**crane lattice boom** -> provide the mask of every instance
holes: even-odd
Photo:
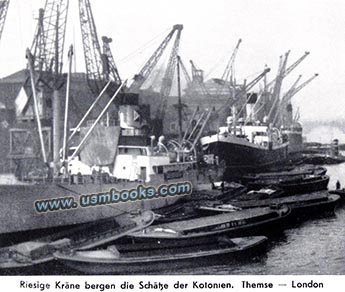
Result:
[[[96,28],[91,7],[90,0],[79,0],[79,10],[80,22],[82,38],[84,53],[85,64],[86,68],[87,79],[89,86],[94,92],[98,91],[100,87],[99,83],[102,79],[102,74],[103,66],[101,56],[101,50]]]
[[[176,69],[180,40],[181,36],[181,32],[184,26],[180,25],[179,25],[177,30],[177,34],[175,40],[169,59],[168,63],[162,82],[161,91],[160,89],[160,94],[162,101],[157,113],[156,117],[159,119],[163,119],[165,114],[165,112],[167,105],[167,100],[170,93]]]
[[[234,62],[240,45],[242,41],[243,40],[239,39],[235,48],[228,62],[224,72],[221,79],[224,81],[229,81],[232,83],[233,83],[234,73]]]
[[[6,18],[10,0],[6,0],[4,1],[0,1],[0,40],[2,35],[2,34]]]
[[[87,81],[90,88],[93,92],[98,94],[104,86],[109,80],[113,81],[114,89],[115,91],[121,84],[121,79],[114,59],[110,48],[111,38],[106,37],[102,37],[103,45],[102,52],[91,7],[90,0],[79,0],[79,12],[83,46]]]
[[[284,75],[286,69],[288,57],[289,57],[290,51],[288,51],[285,55],[284,59],[282,60],[281,58],[280,63],[280,65],[278,71],[277,77],[276,77],[272,95],[273,101],[272,105],[268,114],[268,119],[271,123],[274,116],[275,112],[277,109],[277,105],[279,101],[282,86],[283,80],[285,76]]]
[[[53,72],[59,74],[62,72],[63,56],[65,37],[69,0],[47,0],[44,9],[40,9],[39,16],[38,27],[37,25],[35,36],[31,48],[34,59],[34,70]]]
[[[292,98],[301,90],[316,78],[318,75],[316,72],[313,76],[308,79],[298,86],[297,85],[297,84],[301,78],[301,75],[299,76],[293,85],[283,97],[273,121],[274,124],[280,121],[278,120],[281,119],[282,112],[287,105],[288,104],[290,103]]]
[[[203,70],[197,68],[193,61],[191,60],[190,59],[190,64],[191,64],[193,80],[197,80],[196,81],[201,89],[204,95],[209,96],[207,97],[211,98],[211,96],[208,91],[203,81]]]
[[[178,25],[174,25],[172,29],[152,55],[149,59],[145,64],[138,74],[135,75],[133,79],[134,79],[129,89],[132,92],[137,92],[150,75],[152,71],[157,64],[169,43],[173,36],[176,31],[180,33],[183,28],[184,27],[182,25],[176,24]]]
[[[283,77],[285,78],[287,76],[302,62],[310,53],[311,52],[305,52],[304,55],[303,55],[287,68],[286,69],[283,73]],[[276,80],[277,79],[273,79],[272,81],[267,84],[267,87],[270,87]]]

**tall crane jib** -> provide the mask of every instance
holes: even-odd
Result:
[[[177,34],[175,40],[169,59],[168,63],[162,82],[162,84],[160,92],[161,100],[161,105],[158,110],[156,117],[157,118],[161,120],[165,119],[164,118],[165,112],[167,105],[167,100],[171,90],[172,86],[173,80],[177,66],[179,46],[180,42],[181,34],[183,27],[182,25],[179,25],[177,30]]]
[[[192,83],[192,79],[189,74],[187,69],[186,68],[186,67],[183,62],[180,56],[178,56],[178,60],[180,68],[181,68],[184,75],[188,84]]]
[[[138,92],[140,88],[144,83],[150,75],[152,71],[157,64],[169,43],[176,31],[180,32],[183,28],[183,26],[179,24],[175,25],[174,25],[172,29],[162,42],[149,59],[142,68],[139,73],[134,76],[132,84],[130,86],[129,91],[132,92]]]
[[[90,89],[95,92],[99,91],[100,87],[101,87],[99,83],[102,79],[102,64],[100,43],[99,42],[95,24],[91,8],[90,0],[79,0],[79,10],[80,22],[82,38],[84,53],[85,64],[86,68],[87,79]]]
[[[286,111],[289,106],[291,107],[291,101],[294,96],[311,82],[320,74],[316,73],[313,76],[308,79],[298,86],[297,85],[301,77],[301,74],[291,88],[287,92],[283,97],[278,109],[275,117],[273,121],[274,125],[278,127],[282,125]]]
[[[4,1],[0,1],[0,40],[2,35],[2,34],[4,27],[5,22],[10,1],[8,0]]]
[[[92,92],[98,94],[107,82],[108,81],[112,81],[111,91],[115,91],[121,84],[121,79],[113,56],[111,52],[110,45],[113,39],[106,37],[102,37],[103,44],[102,49],[99,41],[94,18],[89,0],[79,0],[79,10],[82,39],[86,71],[87,82]]]
[[[261,73],[251,81],[248,83],[246,83],[243,89],[243,91],[240,91],[235,94],[235,101],[232,101],[232,104],[230,104],[231,108],[234,105],[237,100],[242,99],[240,98],[244,96],[246,97],[246,101],[243,104],[241,108],[237,114],[239,116],[243,113],[246,106],[249,101],[249,100],[247,97],[247,93],[262,79],[266,76],[266,74],[270,72],[270,68],[268,68],[266,67],[262,73]],[[223,110],[229,107],[229,103],[230,101],[231,103],[231,99],[229,99],[223,108],[219,109],[225,111]]]
[[[239,47],[242,41],[242,39],[239,39],[235,48],[230,58],[223,74],[221,79],[224,81],[229,81],[231,85],[234,85],[234,64]]]
[[[280,60],[280,65],[278,69],[278,73],[276,78],[275,81],[272,96],[273,101],[270,110],[268,114],[268,122],[272,122],[274,116],[277,110],[277,106],[279,101],[282,85],[285,76],[284,75],[286,70],[288,58],[291,51],[287,51],[289,52],[286,52],[284,58]]]
[[[307,51],[303,54],[303,55],[287,68],[286,69],[283,73],[282,71],[282,77],[284,78],[288,76],[298,65],[311,53]],[[267,84],[267,87],[269,87],[276,83],[276,78]],[[280,64],[279,68],[280,68],[282,64]]]
[[[280,92],[282,87],[282,83],[285,77],[287,77],[305,58],[311,53],[307,52],[306,52],[298,59],[292,64],[288,67],[287,66],[287,59],[289,55],[290,51],[289,51],[285,54],[285,58],[283,61],[281,58],[281,64],[280,64],[277,76],[274,80],[272,80],[268,86],[274,84],[272,95],[273,99],[273,102],[270,108],[268,116],[269,121],[273,123],[277,121],[279,115],[280,99]]]
[[[40,9],[39,14],[39,19],[31,49],[34,59],[34,69],[39,71],[52,72],[58,75],[60,75],[62,71],[65,36],[66,27],[69,3],[69,0],[46,0],[44,9]]]

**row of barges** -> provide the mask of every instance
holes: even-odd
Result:
[[[100,274],[160,273],[165,269],[171,270],[205,264],[228,263],[264,253],[267,249],[267,242],[272,235],[281,234],[286,228],[293,228],[302,220],[334,214],[335,207],[342,201],[340,195],[327,193],[327,185],[319,184],[312,192],[286,191],[280,187],[285,177],[290,183],[292,178],[296,181],[313,176],[323,182],[326,172],[323,168],[309,166],[303,169],[296,169],[284,172],[284,176],[276,172],[247,175],[253,179],[247,181],[247,186],[238,183],[214,182],[202,190],[197,191],[190,196],[183,196],[174,204],[155,210],[155,212],[143,211],[136,214],[126,214],[122,220],[107,219],[102,222],[85,224],[69,229],[60,231],[47,236],[3,247],[0,251],[0,269],[4,272],[12,271],[16,273],[39,266],[47,267],[56,261],[82,273]],[[271,184],[258,190],[248,189],[255,176],[258,180],[269,178]]]

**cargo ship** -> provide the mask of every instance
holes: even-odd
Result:
[[[115,189],[119,192],[126,190],[130,191],[135,190],[138,186],[158,188],[162,184],[171,184],[175,182],[190,182],[194,189],[195,183],[195,171],[194,162],[187,162],[171,163],[166,155],[148,154],[137,155],[135,158],[144,160],[151,165],[152,172],[158,172],[147,174],[151,180],[142,179],[145,167],[138,164],[143,173],[137,173],[137,180],[133,176],[119,179],[115,177],[106,175],[99,175],[95,177],[87,175],[72,175],[68,178],[37,179],[30,182],[17,180],[13,175],[5,175],[7,181],[0,184],[0,192],[2,200],[0,208],[0,216],[2,224],[0,226],[0,234],[18,232],[79,224],[116,216],[126,213],[143,209],[153,209],[160,208],[173,203],[178,200],[179,196],[169,196],[162,198],[145,199],[113,204],[104,202],[83,208],[79,205],[75,208],[64,208],[60,210],[43,212],[38,212],[34,202],[52,199],[55,204],[63,204],[63,198],[73,198],[72,202],[79,202],[82,195],[89,195],[106,194]],[[120,145],[119,149],[130,149],[136,151],[149,151],[151,147]],[[133,155],[119,154],[116,159],[135,159]],[[127,163],[128,170],[132,166]]]
[[[202,146],[204,162],[208,164],[216,164],[225,163],[226,169],[241,169],[250,171],[275,165],[287,159],[288,155],[288,142],[284,140],[279,130],[268,125],[262,124],[244,124],[239,123],[234,125],[229,118],[226,127],[220,127],[217,134],[202,137],[200,141]]]
[[[122,92],[118,96],[119,103],[114,124],[108,121],[112,119],[89,120],[85,125],[75,128],[76,138],[70,142],[67,151],[66,165],[61,161],[58,173],[52,174],[52,166],[42,163],[42,169],[36,168],[24,175],[18,176],[14,173],[0,174],[0,194],[1,198],[0,211],[0,234],[5,236],[38,230],[41,235],[47,229],[71,226],[122,215],[140,210],[161,208],[177,201],[181,196],[166,195],[165,197],[153,197],[114,203],[103,201],[86,207],[81,206],[80,197],[90,195],[103,194],[103,199],[107,199],[111,190],[119,192],[123,190],[130,192],[140,186],[158,189],[162,185],[169,185],[175,183],[187,182],[191,184],[193,191],[197,186],[197,178],[203,179],[202,175],[198,176],[198,170],[194,158],[187,153],[181,153],[181,149],[171,149],[163,137],[156,139],[150,135],[147,126],[137,94],[130,94]],[[59,208],[38,213],[37,206],[37,200],[47,204],[65,204],[64,199],[72,199],[73,204],[72,208]],[[80,141],[86,142],[81,146]]]

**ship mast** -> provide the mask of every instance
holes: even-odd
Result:
[[[61,114],[60,112],[61,104],[58,86],[59,76],[59,61],[58,63],[59,55],[59,44],[58,40],[59,30],[59,9],[57,6],[57,14],[55,28],[55,46],[54,44],[55,49],[54,62],[55,60],[54,73],[53,98],[53,171],[55,176],[58,172],[58,166],[60,159],[60,155],[59,151],[60,147],[60,118]]]
[[[68,54],[68,60],[69,62],[67,79],[66,94],[65,105],[64,126],[63,148],[62,158],[63,160],[63,165],[65,168],[67,174],[68,172],[68,164],[65,163],[67,159],[67,145],[68,141],[67,137],[68,127],[68,117],[69,103],[70,89],[71,75],[72,65],[73,51],[73,47],[71,44]]]
[[[33,57],[29,49],[27,49],[26,54],[27,60],[28,58],[28,63],[30,74],[30,78],[32,90],[33,99],[34,103],[34,111],[36,119],[39,135],[39,137],[41,149],[43,160],[44,163],[47,164],[47,158],[46,153],[44,140],[42,130],[42,128],[40,116],[38,104],[36,92],[34,75],[33,66]]]
[[[62,75],[63,56],[67,19],[69,3],[69,0],[46,0],[44,9],[40,9],[38,24],[31,48],[32,56],[33,54],[32,69],[33,73],[38,74],[41,81],[51,89],[53,90],[52,99],[52,125],[53,149],[52,166],[54,174],[57,174],[60,161],[60,153],[59,153],[61,141],[60,137],[61,127],[60,128],[61,116],[60,111],[61,103],[59,91],[63,84]]]
[[[178,103],[178,119],[179,133],[178,140],[181,141],[183,135],[182,122],[182,106],[181,95],[181,91],[180,72],[180,56],[177,56],[177,60],[178,60],[176,64],[177,64],[177,79]]]

